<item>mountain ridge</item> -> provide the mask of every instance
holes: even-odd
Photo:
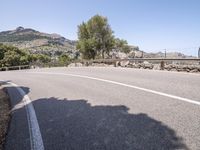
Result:
[[[5,45],[10,45],[18,47],[18,48],[26,50],[32,53],[42,53],[52,55],[52,53],[67,53],[73,55],[76,51],[75,44],[76,46],[76,41],[70,40],[58,34],[54,33],[50,34],[42,32],[29,28],[25,28],[20,26],[13,30],[4,31],[0,32],[0,43],[7,44]]]

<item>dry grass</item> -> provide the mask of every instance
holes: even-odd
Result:
[[[10,117],[10,112],[9,99],[7,95],[1,86],[0,87],[0,150],[4,149],[3,148],[3,145],[5,140],[6,132],[7,134],[8,125]]]

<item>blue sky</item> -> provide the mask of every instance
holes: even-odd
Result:
[[[138,45],[142,50],[150,52],[163,51],[167,48],[167,51],[178,51],[192,55],[197,55],[197,51],[200,46],[200,0],[70,0],[72,1],[64,0],[2,0],[1,3],[0,16],[1,20],[0,27],[0,31],[14,29],[19,26],[22,26],[28,28],[33,28],[42,32],[57,33],[69,39],[77,40],[77,27],[82,21],[86,21],[94,15],[99,14],[107,17],[116,37],[125,39],[132,45]]]

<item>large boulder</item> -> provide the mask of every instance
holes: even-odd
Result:
[[[150,63],[146,61],[144,61],[142,66],[143,66],[144,69],[153,69],[153,64]]]
[[[198,69],[194,69],[189,72],[191,73],[195,73],[199,72]]]
[[[121,67],[127,67],[128,66],[130,62],[128,61],[121,61],[120,64]]]
[[[142,58],[143,56],[143,52],[141,51],[135,51],[135,58]]]
[[[135,51],[130,51],[132,52],[128,53],[128,57],[131,58],[135,58]]]
[[[67,66],[69,67],[82,67],[84,65],[81,63],[72,63]]]
[[[115,59],[123,59],[128,58],[127,54],[122,52],[112,51],[111,53],[110,51],[110,56]]]
[[[154,70],[160,70],[160,64],[154,64],[153,69]]]

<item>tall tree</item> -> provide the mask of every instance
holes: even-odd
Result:
[[[128,53],[131,51],[130,48],[130,47],[127,42],[127,41],[122,39],[116,38],[115,41],[115,49],[121,52]]]
[[[104,58],[105,56],[105,54],[109,54],[110,50],[114,47],[114,40],[113,31],[112,31],[107,19],[108,18],[99,15],[95,15],[87,22],[86,23],[84,22],[80,25],[78,27],[78,37],[79,41],[78,42],[77,47],[80,51],[85,59],[94,59],[97,57]]]

